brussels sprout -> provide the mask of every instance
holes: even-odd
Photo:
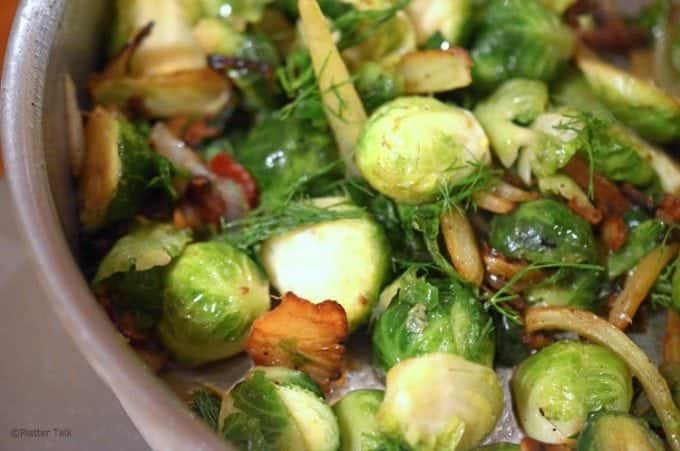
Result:
[[[608,276],[612,279],[617,277],[636,265],[640,260],[644,256],[656,247],[659,239],[665,230],[665,226],[660,220],[652,219],[643,222],[631,229],[627,235],[625,244],[616,252],[610,255],[607,260]]]
[[[568,163],[581,146],[581,141],[579,137],[582,132],[580,123],[572,118],[569,112],[549,112],[539,116],[532,124],[532,130],[536,132],[537,138],[532,146],[526,150],[524,158],[528,158],[531,171],[539,177],[552,175]],[[519,168],[521,176],[522,167],[521,163]],[[525,180],[529,177],[524,175]]]
[[[632,377],[627,367],[619,357],[602,346],[571,341],[560,341],[541,350],[521,363],[513,375],[511,386],[517,414],[524,431],[529,437],[547,443],[563,443],[570,437],[580,432],[585,424],[588,413],[601,410],[614,411],[628,411],[632,398]]]
[[[601,272],[597,271],[568,269],[562,268],[548,278],[533,286],[526,293],[526,299],[530,304],[538,306],[560,306],[594,310],[597,306],[599,293],[602,282]]]
[[[337,160],[337,152],[333,142],[327,131],[314,128],[306,122],[293,118],[283,119],[277,115],[264,118],[253,127],[238,150],[237,157],[239,161],[255,178],[258,184],[262,204],[266,205],[288,196],[292,185],[309,175],[317,173]],[[328,177],[322,177],[317,183],[322,185],[328,182]],[[315,190],[313,185],[310,189]]]
[[[586,111],[603,120],[609,121],[614,119],[614,117],[605,105],[600,100],[582,74],[575,69],[567,71],[565,75],[552,84],[550,92],[551,98],[557,106],[570,108],[579,111]]]
[[[146,329],[152,327],[160,317],[165,270],[174,257],[179,256],[191,239],[191,231],[186,229],[178,229],[168,224],[146,224],[138,227],[115,243],[113,247],[101,262],[93,281],[94,285],[105,284],[114,294],[114,300],[132,311],[139,327]]]
[[[258,367],[258,371],[261,371],[265,374],[266,378],[278,385],[285,386],[297,386],[305,389],[323,399],[324,395],[321,389],[313,380],[309,375],[304,372],[284,367],[276,366],[266,367]]]
[[[450,44],[454,45],[459,44],[464,36],[469,23],[469,19],[471,15],[471,4],[470,0],[414,0],[409,3],[407,11],[413,21],[419,45],[423,44],[434,35],[438,34]]]
[[[244,254],[227,244],[219,242],[204,242],[189,245],[168,270],[165,289],[163,295],[163,311],[158,329],[163,344],[181,362],[190,365],[196,365],[232,356],[242,351],[252,322],[269,309],[270,304],[268,283],[255,263]]]
[[[375,63],[369,62],[361,66],[355,75],[355,86],[361,98],[365,108],[370,113],[385,103],[390,101],[400,96],[403,91],[402,81],[398,74],[383,68]]]
[[[590,415],[586,426],[579,437],[576,448],[577,451],[662,451],[666,449],[662,441],[649,427],[644,420],[634,417],[622,412],[598,412]]]
[[[540,199],[522,204],[511,214],[495,216],[491,223],[490,244],[505,255],[538,263],[566,262],[570,263],[593,262],[597,255],[595,240],[589,225],[562,203],[549,199]]]
[[[331,409],[320,396],[303,385],[272,379],[268,373],[257,367],[247,375],[245,380],[234,387],[223,400],[220,413],[221,431],[225,438],[244,450],[301,451],[335,451],[339,448],[340,442],[338,423]]]
[[[118,53],[143,28],[149,24],[154,23],[151,32],[138,47],[131,58],[127,68],[134,77],[166,74],[203,69],[207,67],[205,55],[192,34],[191,20],[180,0],[116,0],[116,15],[111,43],[112,54]]]
[[[675,98],[659,88],[651,82],[639,79],[627,72],[605,63],[592,58],[579,58],[578,63],[591,87],[618,119],[639,133],[644,137],[658,142],[667,142],[680,137],[680,102]]]
[[[132,218],[143,205],[145,194],[154,186],[154,182],[170,173],[169,162],[151,151],[145,136],[121,114],[98,106],[89,116],[86,131],[86,149],[82,171],[79,182],[80,219],[86,232],[93,232],[114,223]]]
[[[537,0],[489,0],[486,4],[471,52],[474,63],[473,72],[475,86],[483,90],[489,90],[506,80],[517,77],[549,81],[557,74],[559,69],[571,56],[574,46],[574,39],[569,29],[562,23],[560,18]]]
[[[493,429],[503,410],[503,393],[496,373],[490,368],[470,362],[460,357],[445,353],[436,353],[404,360],[387,373],[385,398],[378,412],[378,420],[382,429],[389,434],[394,434],[419,451],[443,451],[468,450],[478,445]]]
[[[367,320],[390,270],[390,254],[389,245],[381,226],[368,216],[355,219],[344,219],[307,225],[267,240],[262,245],[260,257],[273,285],[280,293],[291,292],[312,302],[321,302],[325,300],[334,300],[343,306],[347,316],[351,332]],[[321,198],[314,201],[317,206],[327,208],[346,209],[359,208],[349,204],[345,198]]]
[[[474,162],[488,163],[490,158],[487,138],[481,126],[469,111],[442,103],[432,98],[412,97],[402,97],[384,105],[372,114],[365,126],[356,148],[356,162],[363,175],[371,186],[382,193],[400,202],[415,204],[433,200],[443,186],[454,183],[474,171]]]
[[[333,409],[338,419],[342,451],[411,451],[408,446],[396,439],[385,434],[380,430],[377,418],[377,413],[385,393],[381,390],[370,389],[354,390],[347,394],[334,405]]]
[[[231,23],[240,29],[245,28],[246,24],[259,22],[263,15],[265,7],[274,1],[272,0],[198,0],[202,5],[205,16],[220,17],[220,18]]]
[[[526,128],[541,114],[546,110],[548,102],[548,93],[546,85],[540,81],[520,79],[514,79],[504,83],[489,97],[477,105],[474,112],[487,134],[494,152],[505,167],[511,167],[517,159],[520,149],[535,145],[536,134]]]
[[[470,361],[489,366],[493,364],[494,348],[493,328],[491,319],[470,289],[453,280],[428,281],[423,278],[419,278],[400,288],[397,296],[379,317],[373,329],[373,342],[374,358],[379,368],[387,370],[405,359],[435,352],[448,352],[462,357]]]

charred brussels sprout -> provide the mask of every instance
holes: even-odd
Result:
[[[478,445],[493,429],[503,409],[503,393],[497,376],[492,369],[468,361],[452,354],[435,353],[402,361],[387,373],[385,397],[378,414],[379,423],[384,432],[398,437],[412,447],[420,451],[445,451],[468,450]]]
[[[473,72],[475,86],[483,90],[489,90],[506,80],[517,77],[548,81],[555,77],[560,67],[571,57],[574,45],[574,39],[569,29],[562,22],[560,17],[536,0],[492,0],[486,3],[479,28],[471,52],[474,63]]]
[[[308,389],[307,384],[301,385],[295,382],[295,378],[284,381],[271,378],[269,373],[257,367],[246,376],[245,380],[235,386],[222,402],[219,418],[219,422],[223,436],[243,450],[288,451],[336,451],[339,447],[339,431],[337,421],[330,407],[316,392]]]
[[[367,321],[373,307],[376,303],[380,289],[385,282],[390,270],[390,249],[383,230],[376,221],[367,215],[356,219],[343,219],[318,223],[300,227],[282,235],[269,239],[262,244],[260,255],[265,269],[274,287],[281,293],[290,292],[316,303],[333,299],[343,307],[347,315],[350,332]],[[315,205],[322,208],[357,209],[344,198],[321,198],[314,201]]]
[[[415,204],[433,200],[443,186],[453,183],[474,171],[474,163],[488,163],[490,158],[487,138],[481,126],[469,111],[442,103],[432,98],[414,97],[402,97],[384,105],[372,114],[365,126],[356,148],[356,159],[358,167],[371,186],[382,193],[400,202]]]
[[[99,107],[90,114],[86,129],[86,148],[83,167],[79,182],[80,219],[86,232],[93,232],[116,222],[132,218],[142,206],[145,195],[154,185],[153,181],[166,177],[170,179],[171,166],[167,160],[152,152],[144,134],[121,114]]]
[[[667,142],[680,137],[680,101],[671,95],[663,91],[651,82],[639,79],[629,73],[592,58],[580,58],[578,63],[591,87],[618,119],[645,137],[654,141]]]
[[[595,240],[589,225],[581,218],[574,214],[568,207],[561,203],[550,199],[541,199],[524,203],[512,213],[505,215],[498,215],[491,221],[490,244],[505,255],[516,258],[525,259],[531,262],[544,263],[565,262],[569,263],[590,262],[594,261],[597,254]]]
[[[240,163],[246,167],[256,179],[261,197],[261,202],[265,205],[280,200],[289,194],[291,186],[307,176],[319,172],[337,160],[337,153],[332,139],[325,130],[312,127],[307,122],[291,118],[283,119],[277,115],[262,118],[250,131],[238,150],[237,157]],[[328,177],[322,177],[317,183],[328,182]],[[314,190],[315,185],[309,188]]]
[[[268,310],[270,305],[268,284],[257,265],[244,254],[227,244],[219,242],[205,242],[189,245],[179,259],[174,262],[168,271],[163,298],[163,310],[159,326],[160,336],[165,346],[181,362],[190,365],[196,365],[228,357],[241,352],[253,321]]]
[[[569,341],[561,341],[547,347],[522,362],[516,370],[511,382],[511,386],[517,414],[524,431],[529,437],[547,443],[562,443],[583,429],[588,413],[600,410],[615,411],[628,411],[633,395],[631,374],[623,361],[609,350],[598,345]]]
[[[427,281],[423,278],[418,278],[400,288],[396,297],[379,317],[373,329],[373,342],[374,358],[381,369],[388,370],[402,360],[434,352],[446,352],[460,356],[470,361],[489,366],[493,365],[494,351],[493,327],[491,319],[469,288],[452,280]]]
[[[649,427],[643,420],[621,412],[599,412],[591,414],[585,427],[578,440],[576,450],[581,451],[662,451],[666,449],[662,441]]]

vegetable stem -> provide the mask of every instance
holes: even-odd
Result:
[[[321,93],[325,112],[335,136],[341,157],[345,160],[348,176],[360,176],[353,159],[354,148],[358,140],[367,116],[360,98],[354,86],[347,68],[334,42],[328,23],[321,10],[316,0],[299,0],[298,4],[302,28],[310,53]]]
[[[656,412],[659,417],[668,441],[673,451],[680,451],[680,411],[675,405],[668,384],[643,351],[622,332],[613,325],[590,312],[581,310],[562,307],[530,308],[525,317],[526,332],[535,332],[541,330],[565,330],[574,332],[610,349],[626,362],[634,375],[639,381]]]

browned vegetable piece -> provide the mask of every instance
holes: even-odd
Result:
[[[618,216],[606,218],[602,225],[601,232],[602,241],[608,251],[615,252],[621,248],[626,241],[627,231],[627,227],[622,217]]]
[[[407,93],[414,94],[422,94],[443,92],[467,86],[472,82],[471,70],[472,62],[468,53],[463,48],[454,48],[447,50],[427,50],[414,52],[406,54],[400,62],[397,68],[398,73],[402,76]]]
[[[680,196],[670,194],[666,194],[659,205],[656,214],[658,218],[667,223],[671,224],[680,222]]]
[[[441,231],[452,263],[463,279],[480,287],[484,277],[484,269],[476,238],[470,223],[464,213],[455,207],[441,215]]]
[[[623,216],[632,206],[630,202],[621,192],[616,185],[598,173],[592,174],[592,180],[595,202],[596,206],[603,211],[605,217],[618,216]],[[564,172],[572,178],[584,191],[589,189],[591,179],[590,168],[586,161],[577,156],[571,159],[569,163],[564,167]]]
[[[663,364],[680,364],[680,316],[673,308],[669,308],[667,313],[666,332],[665,330],[663,349]]]
[[[348,336],[348,324],[345,311],[337,302],[328,300],[318,304],[312,303],[289,292],[282,297],[281,304],[255,321],[246,345],[246,352],[257,365],[270,366],[282,366],[306,372],[312,379],[325,389],[329,388],[330,384],[341,376],[343,370],[345,347],[341,344]]]

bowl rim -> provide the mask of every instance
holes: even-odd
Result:
[[[0,89],[0,135],[6,172],[14,204],[13,213],[29,247],[33,263],[51,306],[79,350],[102,380],[111,388],[132,421],[150,446],[159,450],[187,450],[223,451],[233,449],[194,416],[186,406],[149,370],[145,367],[120,335],[94,298],[69,249],[50,189],[44,154],[43,130],[44,92],[51,49],[68,0],[23,0],[19,5],[6,51],[4,71]]]

